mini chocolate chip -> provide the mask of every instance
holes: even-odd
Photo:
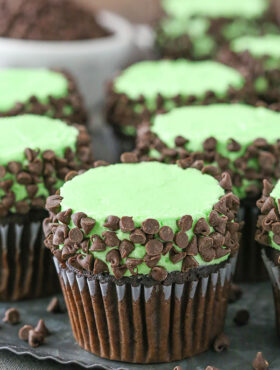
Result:
[[[19,339],[26,341],[28,341],[28,337],[29,333],[30,330],[34,330],[34,328],[30,325],[25,325],[19,330],[18,335]]]
[[[77,212],[73,214],[72,215],[71,217],[73,222],[76,227],[81,228],[81,219],[85,217],[87,217],[87,215],[85,213],[81,212]]]
[[[42,174],[43,168],[43,164],[41,159],[39,158],[37,158],[32,161],[32,162],[28,164],[28,169],[30,172],[31,173],[39,176],[40,175]]]
[[[175,264],[179,262],[185,258],[186,256],[186,252],[179,252],[173,247],[170,251],[169,255],[171,262]]]
[[[213,247],[213,242],[212,238],[208,237],[200,237],[198,240],[198,249],[201,256],[204,261],[208,262],[212,261],[215,257],[215,251]]]
[[[147,254],[144,257],[144,261],[149,268],[152,268],[156,266],[159,261],[161,257],[161,255],[151,256]]]
[[[26,186],[26,188],[29,198],[34,198],[35,194],[36,195],[38,191],[38,185],[32,184],[30,184]]]
[[[119,227],[120,219],[120,218],[116,216],[111,216],[113,215],[109,216],[108,216],[104,224],[104,227],[108,228],[112,231],[116,231],[119,230],[120,226]]]
[[[80,244],[80,246],[83,252],[87,254],[88,254],[89,250],[89,246],[90,240],[88,239],[84,239]]]
[[[181,136],[177,136],[175,139],[175,146],[180,147],[184,147],[188,142],[188,140]]]
[[[262,352],[257,352],[257,354],[252,363],[252,366],[254,370],[267,370],[269,368],[269,364],[268,362],[263,356]]]
[[[123,240],[122,240],[119,247],[120,253],[122,258],[127,258],[129,255],[134,249],[135,248],[133,243],[125,239]]]
[[[39,153],[39,151],[36,151],[29,148],[26,148],[24,151],[24,153],[26,157],[26,159],[30,162],[34,160],[37,156]]]
[[[88,254],[85,256],[84,256],[81,254],[77,256],[77,261],[82,268],[87,271],[91,271],[93,267],[94,259],[92,254]]]
[[[17,212],[21,214],[27,214],[29,212],[30,208],[30,207],[27,201],[18,201],[17,203],[16,201],[15,207]]]
[[[106,254],[106,261],[109,262],[110,262],[111,266],[113,266],[115,267],[120,265],[121,259],[120,253],[119,250],[113,249]]]
[[[5,180],[0,182],[0,187],[4,192],[8,192],[12,186],[13,184],[13,180],[9,179],[10,180]]]
[[[157,281],[160,282],[164,281],[167,277],[168,273],[164,268],[159,266],[156,266],[152,268],[151,273],[152,278]]]
[[[102,160],[98,160],[96,161],[95,161],[93,165],[94,165],[94,168],[106,166],[111,165],[107,162]]]
[[[230,139],[230,141],[228,145],[227,146],[227,150],[231,152],[237,152],[241,150],[241,146],[238,142],[233,139]]]
[[[191,256],[187,255],[183,261],[182,268],[182,272],[186,272],[190,269],[195,268],[197,268],[199,265],[195,259]]]
[[[121,279],[127,270],[127,269],[126,265],[121,265],[119,266],[112,266],[112,270],[114,275],[116,279]]]
[[[143,262],[143,259],[131,258],[127,258],[126,263],[126,265],[129,270],[132,274],[133,275],[139,274],[138,273],[138,271],[137,266]]]
[[[50,332],[46,326],[44,320],[42,319],[40,319],[37,324],[37,325],[34,330],[37,332],[41,333],[45,338],[47,336],[50,335]]]
[[[174,235],[173,231],[170,227],[166,226],[164,226],[160,228],[159,232],[159,236],[162,240],[166,242],[171,241],[173,241]]]
[[[51,162],[55,160],[56,156],[54,151],[52,150],[47,150],[43,152],[42,155],[43,159],[46,161]],[[28,160],[30,161],[34,160],[32,159],[34,158],[30,159]]]
[[[32,177],[28,172],[22,171],[20,173],[19,171],[16,177],[17,182],[22,185],[28,185],[32,183]]]
[[[19,309],[13,308],[9,308],[11,309],[6,310],[5,315],[3,319],[3,323],[4,322],[14,325],[19,323],[20,321],[20,314],[18,310]]]
[[[242,326],[247,325],[250,317],[248,310],[244,309],[238,310],[234,318],[234,321],[237,326]]]
[[[211,211],[209,218],[209,224],[218,232],[222,234],[224,234],[226,230],[226,227],[228,219],[226,216],[220,216],[217,211]]]
[[[272,232],[275,234],[280,235],[280,222],[276,222],[272,224]]]
[[[44,341],[44,335],[41,333],[34,330],[30,330],[28,334],[28,343],[31,347],[35,348],[42,344]]]
[[[275,202],[273,198],[271,197],[267,197],[263,203],[262,207],[261,208],[261,212],[262,214],[266,214],[269,213],[270,210],[275,207]]]
[[[192,256],[194,256],[198,254],[197,239],[196,235],[193,235],[193,236],[191,240],[186,249],[186,251],[187,255]]]
[[[121,231],[127,233],[133,231],[135,229],[135,225],[132,217],[124,216],[123,216],[120,221],[120,225]]]
[[[230,252],[231,254],[231,250],[227,248],[220,248],[222,247],[215,249],[215,258],[217,258],[218,259],[223,257],[229,254]]]
[[[182,249],[186,248],[188,244],[188,236],[185,232],[181,231],[180,231],[175,234],[175,238],[174,240],[176,244],[176,245]]]
[[[142,227],[143,231],[147,234],[157,234],[159,231],[160,226],[158,221],[154,219],[148,218],[150,219],[146,219],[143,223],[142,221]]]
[[[104,251],[106,248],[106,246],[104,242],[100,237],[101,236],[96,235],[92,235],[91,238],[92,244],[90,248],[90,251]]]
[[[267,179],[264,179],[263,182],[263,190],[262,194],[265,196],[270,196],[270,194],[274,188],[274,185],[270,183]]]
[[[203,160],[197,160],[193,162],[191,166],[191,168],[194,168],[201,171],[204,166],[204,164]]]
[[[73,170],[71,171],[69,171],[66,175],[64,179],[65,181],[66,182],[71,180],[78,175],[78,172]]]
[[[268,145],[268,143],[266,139],[262,138],[258,138],[253,141],[253,145],[257,147],[257,148],[261,148],[263,149],[267,147]]]
[[[229,295],[229,303],[233,303],[237,301],[241,297],[243,293],[241,288],[237,285],[233,283],[231,283]]]
[[[120,243],[120,240],[118,238],[116,233],[112,231],[106,231],[102,233],[102,235],[104,239],[105,245],[109,247],[118,247]]]
[[[203,142],[203,146],[204,150],[208,151],[212,151],[216,149],[217,141],[214,137],[210,137]]]
[[[6,173],[6,170],[4,166],[0,165],[0,179],[4,177],[5,177]]]
[[[66,260],[71,257],[75,255],[76,253],[76,248],[74,246],[68,245],[64,245],[61,251],[61,256],[63,260]]]
[[[270,246],[270,239],[267,233],[268,232],[262,232],[261,230],[257,230],[256,232],[255,239],[258,243],[268,246]],[[275,237],[277,235],[274,235],[274,239]],[[280,241],[279,239],[279,243],[280,245]]]
[[[95,275],[106,272],[109,272],[109,269],[105,262],[102,261],[98,259],[95,259],[94,264],[93,272]]]
[[[219,169],[216,167],[212,165],[208,165],[203,167],[202,172],[204,174],[208,174],[214,177],[217,177],[219,174]]]
[[[49,196],[46,201],[46,209],[51,212],[56,214],[60,212],[60,205],[63,198],[59,195],[51,195],[53,196]]]
[[[194,227],[194,232],[195,234],[204,235],[208,235],[210,232],[210,228],[205,218],[200,218],[196,223]]]
[[[168,242],[164,244],[164,249],[163,247],[162,255],[166,255],[171,250],[173,246],[173,242]]]
[[[221,335],[218,335],[214,342],[214,348],[215,352],[221,352],[228,349],[230,344],[229,338],[223,333],[219,334]]]
[[[145,247],[147,254],[151,256],[158,255],[162,253],[163,249],[163,243],[156,239],[152,239],[148,241]]]
[[[213,248],[217,249],[222,247],[223,246],[225,241],[225,237],[221,234],[217,232],[214,232],[210,234],[211,239],[212,237],[213,243]]]
[[[220,182],[219,182],[221,187],[226,190],[229,191],[232,189],[232,182],[231,177],[228,172],[223,172],[225,173],[222,173]]]
[[[96,223],[96,222],[93,218],[89,217],[83,217],[80,222],[81,226],[81,227],[84,231],[86,235],[90,234],[90,233],[93,229]]]
[[[122,153],[120,159],[122,163],[137,163],[139,161],[136,153],[130,152],[124,152],[126,153]]]
[[[20,162],[12,161],[8,163],[7,168],[10,173],[11,171],[11,173],[16,175],[22,168],[22,164]]]
[[[146,240],[146,236],[141,229],[135,229],[130,235],[130,239],[133,243],[138,244],[145,244]]]
[[[180,230],[185,232],[191,229],[193,222],[193,220],[191,216],[189,215],[184,215],[186,216],[182,216],[177,222],[177,224]]]
[[[64,311],[61,307],[61,306],[57,297],[53,297],[49,303],[47,307],[47,312],[54,313],[63,313]]]
[[[67,225],[63,225],[65,224],[61,225],[58,225],[60,226],[56,227],[53,238],[53,244],[58,246],[58,245],[62,244],[67,237],[68,233],[68,229]]]
[[[71,210],[70,208],[65,211],[61,211],[61,212],[57,214],[56,218],[61,222],[64,224],[69,225],[71,219],[72,209]]]
[[[69,237],[71,241],[71,242],[76,243],[78,244],[82,242],[83,238],[83,234],[81,230],[77,227],[74,228],[69,231]]]

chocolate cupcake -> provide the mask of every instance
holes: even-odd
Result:
[[[257,241],[267,247],[262,250],[262,256],[272,284],[274,298],[276,319],[276,327],[279,338],[280,336],[280,234],[279,230],[280,222],[279,208],[280,200],[280,181],[277,182],[275,186],[265,180],[264,181],[263,191],[261,198],[257,201],[257,205],[260,211],[260,215],[258,219],[256,238]]]
[[[22,116],[0,118],[1,133],[0,138],[0,301],[8,301],[39,297],[54,293],[58,287],[55,270],[52,265],[50,256],[43,244],[43,235],[41,223],[46,216],[46,212],[44,208],[46,198],[51,194],[55,193],[56,189],[63,184],[66,175],[71,176],[81,169],[87,169],[92,161],[89,138],[83,126],[67,126],[64,122],[46,117],[33,115],[20,115]]]
[[[237,280],[262,280],[266,276],[261,257],[260,249],[255,242],[255,234],[258,211],[255,206],[256,201],[261,193],[262,180],[266,178],[275,181],[280,176],[280,155],[278,150],[280,135],[280,114],[265,108],[239,104],[215,104],[208,106],[184,107],[175,109],[168,113],[156,116],[153,124],[144,124],[139,128],[138,133],[136,155],[139,160],[155,160],[168,163],[174,163],[178,161],[184,168],[191,167],[201,168],[205,162],[207,166],[202,170],[215,175],[227,170],[232,177],[234,194],[241,198],[240,218],[245,222],[236,275]]]
[[[243,98],[245,93],[245,79],[235,70],[218,63],[210,61],[198,62],[194,62],[183,60],[171,61],[166,60],[156,61],[147,61],[136,63],[125,70],[110,84],[107,97],[106,112],[107,120],[113,127],[118,134],[132,137],[136,135],[136,127],[142,122],[154,116],[157,111],[168,111],[176,107],[186,105],[208,104],[216,102],[226,102]]]
[[[68,73],[64,72],[45,69],[0,69],[0,82],[1,90],[5,92],[1,95],[0,104],[0,117],[13,116],[23,114],[36,114],[61,119],[69,123],[85,124],[87,119],[81,96],[73,79]]]
[[[184,58],[196,60],[214,58],[221,46],[226,45],[233,39],[240,36],[250,34],[255,35],[259,35],[265,32],[278,32],[275,14],[272,9],[271,2],[267,0],[239,0],[235,1],[213,0],[188,1],[176,0],[163,0],[162,5],[165,15],[159,23],[156,29],[156,44],[162,56],[172,58]]]
[[[48,198],[46,206],[51,216],[45,220],[46,239],[45,244],[53,253],[75,338],[81,347],[99,356],[113,360],[142,363],[167,362],[182,359],[207,350],[214,339],[223,329],[231,277],[231,271],[239,245],[239,225],[235,220],[240,200],[230,192],[230,180],[227,173],[217,179],[196,169],[183,169],[178,166],[154,162],[150,163],[123,163],[92,169],[66,183],[60,190],[60,194]],[[124,161],[134,162],[135,158],[132,153],[121,156]]]
[[[238,69],[247,75],[250,80],[250,83],[257,96],[265,103],[262,104],[268,106],[275,110],[280,111],[280,74],[279,70],[280,66],[280,37],[279,33],[277,35],[273,34],[268,34],[260,36],[244,36],[236,39],[226,48],[222,50],[219,56],[219,60],[224,63]]]

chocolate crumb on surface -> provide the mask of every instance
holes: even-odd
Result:
[[[15,325],[19,323],[20,321],[20,313],[18,309],[14,308],[9,308],[5,313],[5,315],[3,319],[3,322],[13,325]]]
[[[230,342],[228,336],[226,334],[222,333],[214,340],[213,347],[216,353],[217,352],[223,352],[223,351],[228,349],[230,344]]]
[[[234,316],[234,321],[237,326],[242,326],[247,325],[250,317],[248,310],[244,309],[240,309],[242,310],[237,311],[235,317]]]
[[[269,368],[269,364],[267,360],[264,357],[262,353],[263,352],[257,352],[256,356],[253,361],[252,364],[253,369],[256,370],[265,370]]]

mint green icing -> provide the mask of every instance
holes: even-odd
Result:
[[[204,16],[212,18],[216,18],[221,17],[226,18],[241,17],[248,18],[248,19],[261,17],[268,7],[268,1],[264,0],[200,0],[162,0],[161,2],[164,10],[167,15],[177,18],[187,18],[193,16]]]
[[[0,100],[0,111],[5,112],[10,110],[14,107],[16,103],[20,103],[27,104],[31,96],[35,96],[42,103],[47,103],[50,95],[55,98],[60,98],[68,96],[68,82],[66,78],[63,74],[53,71],[45,69],[0,69],[0,91],[2,92]]]
[[[35,150],[40,149],[41,152],[52,149],[58,157],[64,157],[65,148],[69,147],[76,152],[76,143],[78,135],[78,130],[74,127],[70,126],[58,119],[52,119],[44,116],[30,115],[22,115],[13,117],[0,118],[0,165],[6,165],[11,161],[21,162],[25,166],[27,162],[24,151],[27,147]],[[2,180],[13,179],[13,184],[11,190],[15,193],[16,201],[27,199],[27,194],[26,187],[16,182],[16,177],[8,172]],[[38,184],[38,190],[36,196],[42,196],[47,197],[49,194],[43,183],[43,177]],[[0,199],[5,195],[4,191],[0,189]],[[59,179],[56,185],[57,188],[63,184]],[[13,208],[11,211],[15,211]]]
[[[61,189],[62,202],[61,209],[66,210],[70,208],[75,212],[83,212],[96,220],[96,224],[91,233],[101,235],[105,229],[103,225],[108,215],[127,216],[132,216],[136,227],[140,227],[142,222],[148,218],[154,218],[158,220],[161,226],[170,226],[174,232],[178,232],[177,221],[182,216],[188,214],[193,217],[194,223],[201,217],[208,218],[214,204],[218,202],[219,198],[224,195],[224,191],[213,177],[206,175],[195,169],[184,170],[176,166],[153,162],[144,162],[136,164],[118,164],[92,169],[64,184]],[[169,271],[181,271],[182,262],[173,264],[168,255],[161,257],[158,265],[163,266]],[[128,257],[143,258],[145,254],[145,247],[141,245],[136,245],[134,250]],[[111,268],[106,259],[107,250],[100,252],[92,252],[95,258],[101,259],[108,265],[111,273]],[[138,268],[138,274],[149,274],[150,268],[143,262]],[[222,260],[214,260],[209,263],[204,262],[198,254],[196,259],[200,265],[205,265],[218,263]],[[117,235],[120,240],[129,238],[128,234],[118,230]],[[193,235],[193,229],[187,232],[190,241]],[[130,276],[130,272],[126,271],[126,276]],[[228,259],[228,255],[221,259]],[[71,222],[70,227],[74,226]]]
[[[137,99],[143,94],[149,109],[155,109],[157,95],[161,94],[164,98],[169,99],[173,98],[178,95],[185,97],[193,95],[202,100],[208,90],[212,90],[219,97],[225,97],[229,87],[231,86],[237,89],[241,89],[244,85],[244,80],[240,73],[229,67],[213,61],[190,62],[186,60],[180,59],[175,61],[168,60],[139,62],[129,67],[115,80],[114,89],[117,93],[123,93],[133,100]]]
[[[217,141],[217,151],[223,156],[230,159],[232,168],[234,160],[243,155],[247,147],[252,144],[254,140],[260,137],[265,138],[270,144],[275,143],[280,136],[280,113],[261,107],[256,107],[240,104],[215,104],[207,106],[197,106],[177,108],[168,113],[156,116],[153,124],[151,130],[170,148],[174,147],[174,141],[177,136],[182,136],[190,140],[186,145],[186,148],[191,151],[203,151],[203,141],[210,137],[215,137]],[[241,145],[241,150],[237,152],[228,152],[227,146],[231,137]],[[239,196],[243,197],[246,195],[244,187],[248,185],[244,178],[243,187],[234,190]],[[247,165],[253,168],[258,168],[256,161],[251,161]],[[158,154],[154,148],[150,155],[158,158]]]

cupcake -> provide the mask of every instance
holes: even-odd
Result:
[[[261,198],[257,201],[257,205],[260,211],[260,215],[258,219],[256,238],[258,242],[266,247],[262,250],[262,256],[272,284],[274,298],[276,319],[276,327],[279,338],[280,336],[280,262],[280,234],[279,230],[280,222],[279,208],[280,200],[280,181],[276,182],[275,186],[271,183],[265,180],[264,181],[263,190]],[[274,146],[277,151],[279,146]]]
[[[110,123],[118,134],[132,137],[136,135],[136,128],[143,120],[150,119],[158,110],[170,110],[176,107],[186,105],[208,104],[216,102],[227,102],[236,99],[242,99],[244,96],[245,80],[237,71],[221,64],[212,61],[196,62],[187,61],[183,60],[171,61],[166,60],[156,61],[147,61],[136,63],[125,70],[110,84],[107,96],[106,113],[108,123]]]
[[[222,332],[225,318],[231,277],[231,270],[239,244],[239,225],[235,220],[240,200],[230,192],[230,176],[225,174],[218,180],[193,168],[184,170],[178,166],[161,163],[128,163],[136,160],[134,154],[126,154],[121,157],[126,162],[92,169],[66,183],[60,190],[60,195],[49,196],[46,206],[51,215],[44,223],[52,226],[46,230],[45,244],[53,253],[75,339],[82,348],[104,358],[126,362],[141,363],[168,362],[195,355],[208,349],[214,338]]]
[[[258,213],[255,204],[261,192],[262,182],[264,178],[275,181],[280,175],[280,153],[276,149],[280,136],[280,113],[261,107],[255,107],[243,104],[215,104],[207,106],[181,107],[165,114],[157,115],[152,124],[144,124],[139,128],[138,133],[136,154],[140,160],[155,160],[168,163],[174,163],[178,161],[184,168],[189,167],[201,168],[205,162],[207,166],[202,171],[215,175],[227,170],[231,174],[234,194],[241,198],[240,218],[245,222],[237,267],[237,280],[249,280],[254,281],[263,280],[266,275],[261,258],[260,248],[256,246],[254,239]]]
[[[69,123],[74,123],[85,124],[87,119],[81,96],[73,79],[68,73],[64,72],[45,69],[20,69],[0,69],[0,88],[6,93],[1,95],[0,104],[0,117],[13,116],[23,114],[36,114],[61,119]]]
[[[280,90],[279,86],[280,82],[280,74],[279,70],[280,66],[280,34],[268,34],[260,36],[245,36],[238,38],[231,43],[229,47],[221,51],[219,58],[220,61],[226,64],[243,71],[250,77],[252,88],[262,101],[273,109],[280,111]]]
[[[89,138],[84,128],[80,126],[69,126],[57,119],[33,115],[20,115],[20,116],[0,118],[1,133],[0,138],[0,290],[0,301],[12,301],[27,298],[41,297],[52,293],[57,290],[56,272],[52,265],[50,256],[44,247],[43,242],[42,222],[46,215],[44,207],[46,199],[50,194],[54,194],[57,188],[63,184],[65,175],[71,176],[81,169],[87,169],[92,160],[91,156]]]
[[[227,44],[233,39],[246,34],[258,35],[264,32],[278,32],[278,28],[272,8],[272,4],[267,0],[239,0],[235,1],[213,0],[202,0],[198,1],[186,0],[162,0],[162,5],[165,15],[159,23],[156,29],[156,44],[162,56],[172,58],[184,58],[197,60],[215,57],[220,47]]]

